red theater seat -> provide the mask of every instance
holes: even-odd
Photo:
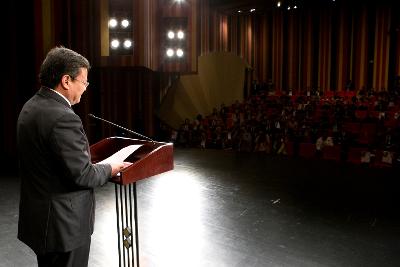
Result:
[[[339,145],[336,145],[332,146],[325,146],[322,150],[322,158],[325,160],[341,161],[341,146]]]
[[[316,149],[315,144],[311,143],[300,143],[299,146],[299,152],[298,152],[300,157],[307,158],[314,158],[316,154]]]
[[[356,164],[361,164],[361,159],[362,153],[368,151],[368,149],[367,148],[359,147],[350,147],[348,150],[347,158],[347,162],[349,163]]]

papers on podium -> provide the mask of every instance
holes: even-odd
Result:
[[[135,151],[140,147],[143,145],[130,145],[121,149],[109,157],[97,163],[105,164],[121,162],[124,162],[126,158],[127,158]]]

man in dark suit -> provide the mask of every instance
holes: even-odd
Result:
[[[62,47],[55,47],[47,55],[41,66],[39,77],[42,86],[39,90],[23,107],[18,118],[17,129],[17,142],[21,183],[18,231],[18,238],[27,245],[36,253],[39,267],[46,266],[62,267],[60,266],[79,267],[87,266],[89,253],[91,236],[93,232],[95,204],[93,188],[104,185],[110,179],[128,165],[122,162],[110,164],[92,164],[89,151],[89,145],[79,116],[74,113],[71,106],[80,102],[80,98],[89,84],[87,77],[90,66],[88,60],[81,55],[69,49]]]

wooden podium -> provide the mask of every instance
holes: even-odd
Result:
[[[173,160],[173,144],[120,137],[108,137],[90,146],[92,162],[96,163],[108,157],[123,148],[129,145],[142,145],[128,157],[125,161],[133,163],[121,172],[120,175],[111,179],[115,186],[116,211],[117,217],[118,247],[119,261],[119,266],[135,266],[135,257],[136,259],[136,266],[139,267],[139,243],[138,234],[137,201],[136,181],[174,169]],[[132,232],[133,226],[135,233]]]

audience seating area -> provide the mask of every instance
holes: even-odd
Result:
[[[250,152],[283,155],[290,157],[301,157],[309,159],[320,159],[379,168],[390,167],[399,163],[400,157],[399,151],[400,125],[400,99],[397,92],[380,92],[376,93],[368,92],[328,92],[324,95],[307,93],[300,95],[286,95],[281,92],[270,93],[263,91],[250,96],[242,102],[237,101],[228,107],[223,104],[218,108],[214,108],[212,113],[205,116],[200,114],[192,120],[186,119],[178,130],[171,129],[170,140],[178,146],[221,149],[232,149],[242,152]]]

